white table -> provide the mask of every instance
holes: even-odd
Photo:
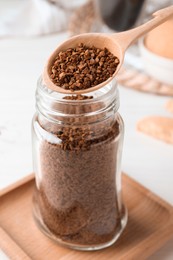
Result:
[[[66,39],[66,33],[62,34],[30,39],[1,39],[0,42],[0,163],[1,167],[0,180],[0,188],[4,187],[32,172],[31,141],[31,137],[30,130],[31,120],[35,110],[35,96],[36,82],[43,69],[45,61],[51,52],[62,40]],[[149,115],[160,115],[171,116],[164,108],[168,98],[145,94],[125,89],[120,87],[121,106],[120,111],[124,119],[126,128],[122,166],[123,171],[164,199],[168,202],[173,205],[173,146],[158,141],[144,135],[136,131],[136,124],[139,118]],[[161,249],[148,259],[154,260],[173,260],[173,240],[171,240]],[[8,259],[1,251],[0,256],[0,260]]]

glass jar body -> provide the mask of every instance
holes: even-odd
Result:
[[[123,122],[121,116],[112,108],[100,109],[104,102],[103,100],[99,103],[84,101],[74,101],[72,109],[68,102],[65,107],[63,105],[63,113],[58,113],[58,120],[53,120],[47,117],[38,111],[33,118],[32,132],[33,136],[33,154],[34,170],[36,177],[36,187],[34,197],[34,216],[38,225],[45,234],[62,244],[72,248],[83,250],[94,250],[106,247],[114,243],[121,233],[125,226],[127,219],[127,213],[123,205],[121,194],[121,173],[120,168],[124,128]],[[60,109],[63,104],[58,103],[54,108],[54,112]],[[82,109],[83,113],[81,115],[81,106],[85,103]]]

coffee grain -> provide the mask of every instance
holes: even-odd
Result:
[[[50,76],[54,84],[65,89],[73,91],[87,89],[95,86],[105,81],[113,75],[119,63],[118,58],[113,55],[107,48],[101,49],[93,46],[89,47],[81,43],[75,48],[70,48],[64,51],[62,51],[58,54],[53,63],[51,69],[51,74]]]
[[[43,174],[40,188],[36,197],[41,215],[45,224],[49,229],[53,233],[62,240],[67,242],[90,245],[94,244],[105,243],[109,241],[113,238],[121,218],[117,203],[116,177],[115,173],[117,165],[116,159],[118,146],[114,140],[118,137],[120,130],[118,120],[111,124],[101,124],[99,128],[92,128],[89,126],[76,127],[76,126],[67,127],[57,126],[57,128],[51,127],[51,124],[41,125],[45,130],[51,132],[60,141],[57,144],[44,140],[41,145],[40,150],[40,159],[41,171]]]

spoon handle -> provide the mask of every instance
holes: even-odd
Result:
[[[128,31],[112,34],[112,38],[116,40],[117,43],[117,40],[123,50],[125,51],[134,41],[159,25],[164,22],[172,16],[173,16],[173,5],[170,6],[159,10],[154,13],[153,14],[154,18],[151,20],[133,29],[127,30]]]

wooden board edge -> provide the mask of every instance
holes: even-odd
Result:
[[[31,258],[20,248],[8,234],[8,233],[4,231],[4,229],[0,227],[0,234],[1,242],[0,244],[1,248],[5,254],[7,254],[10,258],[11,260],[15,259],[14,260],[18,259],[31,260]]]
[[[27,176],[8,186],[0,191],[0,196],[4,195],[9,192],[30,181],[33,179],[34,179],[34,175],[33,173],[28,175]]]
[[[152,200],[156,202],[165,208],[169,211],[170,215],[172,215],[172,224],[173,222],[173,207],[170,203],[166,201],[155,193],[141,184],[137,181],[131,177],[129,176],[125,173],[123,173],[123,176],[122,181],[124,177],[128,183],[130,183],[131,186],[135,187],[135,189],[139,190],[147,196]]]
[[[150,257],[156,252],[166,245],[166,243],[172,239],[173,237],[173,223],[169,222],[171,223],[169,223],[157,232],[154,233],[148,237],[145,241],[141,241],[141,245],[139,244],[138,243],[138,247],[132,248],[128,253],[128,254],[129,255],[125,255],[125,259],[131,260],[136,259],[146,259],[149,257]],[[156,237],[158,238],[156,244]],[[130,258],[127,256],[130,255]]]

